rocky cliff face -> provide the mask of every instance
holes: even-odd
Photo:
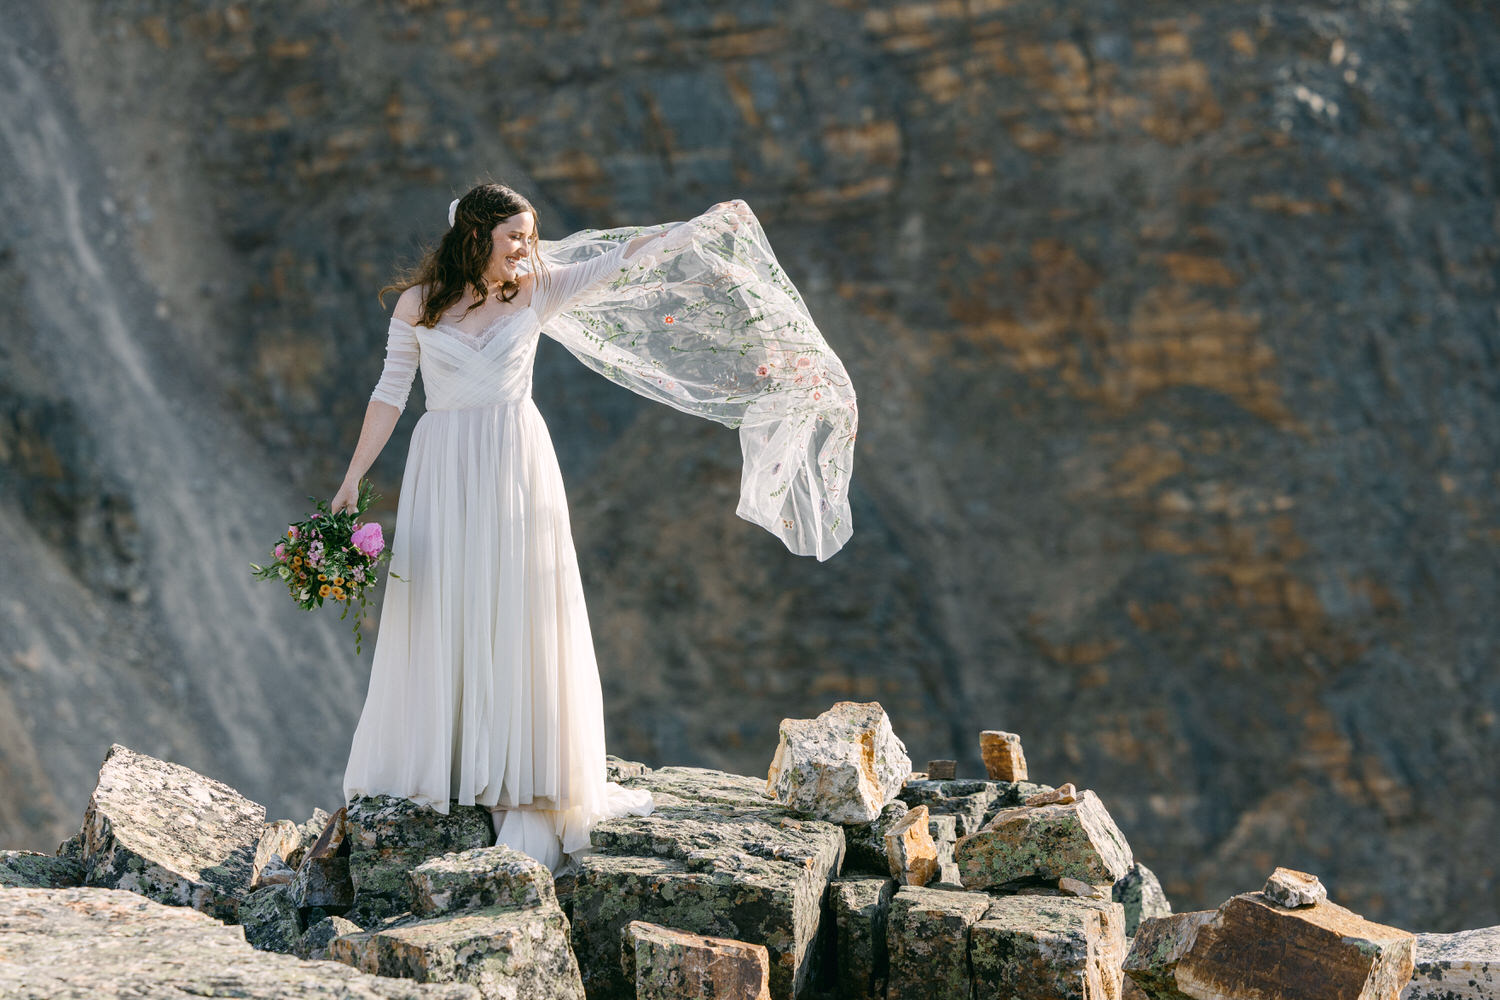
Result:
[[[854,379],[863,405],[851,545],[827,565],[791,556],[733,513],[739,457],[732,432],[628,396],[545,345],[534,386],[564,464],[606,691],[611,749],[627,757],[762,773],[777,722],[836,696],[883,700],[919,759],[957,758],[960,776],[980,773],[974,730],[1022,732],[1037,772],[1087,775],[1181,907],[1212,906],[1281,862],[1316,871],[1361,914],[1440,931],[1495,921],[1500,688],[1490,610],[1499,580],[1496,262],[1497,17],[1478,0],[1365,5],[856,4],[503,13],[482,7],[70,3],[0,6],[16,42],[2,52],[0,281],[10,308],[0,343],[0,541],[16,569],[0,578],[0,843],[48,849],[68,828],[110,738],[220,774],[283,815],[334,799],[367,668],[340,623],[302,620],[244,570],[285,516],[336,486],[379,367],[386,317],[373,295],[398,257],[438,234],[449,197],[487,176],[536,198],[544,232],[683,218],[724,197],[745,197]],[[420,389],[374,474],[393,499]]]

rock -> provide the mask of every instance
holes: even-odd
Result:
[[[1028,777],[1027,766],[1019,735],[1001,731],[987,730],[980,733],[980,747],[988,778],[1010,782],[1026,781]]]
[[[1294,909],[1283,908],[1258,892],[1233,896],[1212,913],[1199,912],[1142,920],[1124,967],[1136,984],[1154,1000],[1252,996],[1260,1000],[1298,1000],[1316,995],[1365,1000],[1395,997],[1413,975],[1414,936],[1408,932],[1369,921],[1327,900]]]
[[[56,857],[29,851],[0,851],[0,888],[62,888],[82,885],[84,878],[85,868],[78,860],[68,857]]]
[[[303,932],[293,888],[289,885],[279,884],[254,891],[240,907],[239,922],[243,926],[245,939],[255,948],[289,954],[293,952]]]
[[[1121,1000],[1123,988],[1122,962],[1125,954],[1124,913],[1122,905],[1106,900],[1068,896],[1017,895],[994,898],[984,916],[972,925],[969,938],[976,1000]]]
[[[83,855],[88,885],[128,889],[169,905],[188,905],[228,922],[236,921],[239,904],[250,894],[253,884],[255,855],[265,821],[265,809],[226,785],[179,765],[159,760],[114,743],[106,755],[85,814]]]
[[[1192,911],[1160,917],[1147,917],[1142,919],[1129,948],[1123,967],[1128,978],[1142,994],[1154,1000],[1181,1000],[1186,996],[1178,991],[1175,973],[1177,964],[1195,944],[1199,929],[1216,917],[1215,911]]]
[[[297,941],[292,953],[301,958],[309,960],[329,960],[329,946],[334,939],[344,935],[358,933],[363,930],[360,926],[340,916],[326,916],[311,924]]]
[[[1410,982],[1400,995],[1400,1000],[1500,1000],[1500,925],[1446,934],[1419,934],[1415,936],[1414,973]]]
[[[299,867],[305,852],[314,845],[333,817],[325,810],[315,807],[311,817],[298,827],[299,844],[283,857],[289,866],[295,869]]]
[[[958,817],[951,815],[935,815],[928,813],[928,831],[936,849],[937,871],[928,885],[934,885],[940,881],[951,881],[955,888],[960,888],[958,870],[954,860],[953,853],[957,838],[956,829]]]
[[[634,996],[640,1000],[678,1000],[691,997],[717,997],[738,1000],[770,1000],[768,952],[764,945],[688,933],[640,920],[633,920],[626,926],[622,952],[622,970],[627,980],[635,984]]]
[[[780,741],[769,769],[766,788],[781,803],[819,819],[837,823],[861,823],[876,820],[885,804],[897,795],[912,768],[903,743],[893,733],[887,715],[877,702],[862,703],[842,701],[812,720],[784,719],[780,726]]]
[[[886,852],[889,862],[890,874],[903,885],[924,886],[939,874],[937,848],[929,832],[928,815],[925,805],[910,810],[885,833]]]
[[[1317,877],[1308,873],[1282,867],[1277,867],[1264,885],[1263,894],[1270,900],[1280,906],[1291,908],[1314,905],[1327,897],[1326,889]]]
[[[762,782],[709,769],[661,767],[622,785],[650,789],[657,806],[649,816],[625,816],[599,822],[591,834],[592,853],[581,858],[571,899],[572,943],[591,1000],[631,997],[634,986],[622,977],[620,934],[630,919],[641,919],[688,932],[766,945],[769,953],[772,995],[787,998],[805,989],[814,966],[827,886],[844,857],[843,827],[793,812],[765,797]]]
[[[887,946],[889,954],[889,977],[885,1000],[970,1000],[973,987],[968,953],[970,928],[989,910],[992,900],[986,893],[943,890],[913,886],[901,886],[892,897],[887,924]]]
[[[255,878],[259,879],[261,871],[273,856],[280,857],[284,862],[287,857],[302,845],[302,832],[293,821],[283,819],[264,824],[254,857],[254,866]]]
[[[55,856],[61,859],[73,860],[82,864],[83,859],[84,835],[81,829],[64,841],[60,842],[55,852]]]
[[[408,873],[430,858],[494,844],[494,832],[489,810],[479,806],[463,806],[451,801],[447,815],[422,804],[396,796],[357,796],[348,804],[345,816],[349,846],[349,873],[354,891],[354,904],[347,917],[367,927],[390,915],[410,910],[412,903]]]
[[[833,881],[829,887],[830,905],[835,922],[838,990],[841,1000],[859,1000],[883,995],[889,967],[886,932],[890,903],[899,884],[893,879],[858,877]]]
[[[244,940],[242,927],[227,926],[205,914],[185,907],[164,905],[131,891],[85,887],[60,889],[17,889],[0,892],[0,995],[10,1000],[51,1000],[63,997],[86,997],[90,1000],[122,1000],[147,997],[230,996],[260,1000],[375,1000],[480,1000],[480,992],[468,986],[427,986],[371,976],[331,963],[310,964],[292,956],[256,950]]]
[[[979,779],[961,779],[942,781],[919,779],[905,784],[897,798],[908,806],[926,805],[931,815],[952,814],[958,818],[957,834],[961,837],[976,833],[999,809],[1021,805],[1025,798],[1051,787],[1028,782],[1008,782]]]
[[[846,854],[842,868],[843,872],[858,871],[886,874],[890,866],[885,844],[885,834],[907,814],[908,806],[899,799],[885,805],[876,819],[868,823],[842,824],[845,832]]]
[[[1077,798],[1077,791],[1072,783],[1065,783],[1057,788],[1040,791],[1026,798],[1023,804],[1032,807],[1053,804],[1063,804],[1075,802]]]
[[[1122,904],[1125,911],[1125,934],[1133,937],[1142,919],[1149,917],[1162,917],[1171,914],[1171,906],[1157,878],[1152,871],[1137,860],[1128,872],[1114,883],[1111,893],[1113,900]]]
[[[619,782],[631,777],[637,777],[649,772],[652,769],[640,762],[628,761],[624,760],[614,755],[606,755],[606,777],[608,781]]]
[[[1128,844],[1093,791],[1085,790],[1072,802],[1035,806],[1021,806],[1000,810],[978,833],[958,839],[954,854],[963,886],[972,889],[990,888],[1024,880],[1052,882],[1068,876],[1093,885],[1111,885],[1129,871],[1134,861]]]
[[[535,906],[544,903],[557,905],[557,898],[550,870],[540,862],[506,844],[449,854],[424,862],[411,871],[412,912],[423,917],[495,906]]]
[[[255,890],[272,885],[284,885],[292,883],[297,876],[297,872],[283,861],[279,854],[273,854],[257,876],[253,887]]]
[[[425,919],[400,918],[375,929],[335,937],[328,945],[329,958],[369,973],[408,979],[423,983],[450,982],[472,984],[484,998],[517,998],[544,997],[562,1000],[586,1000],[581,979],[568,939],[568,921],[555,902],[526,907],[496,906]]]
[[[950,780],[955,778],[956,770],[956,760],[934,760],[927,763],[927,774],[930,779],[937,780]]]
[[[1112,887],[1092,885],[1070,877],[1064,877],[1058,880],[1057,889],[1065,895],[1082,898],[1112,901]]]
[[[345,856],[324,855],[305,858],[291,883],[294,898],[299,908],[305,911],[317,907],[328,914],[345,914],[355,903],[355,892],[350,873],[349,857]]]

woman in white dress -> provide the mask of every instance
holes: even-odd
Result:
[[[523,851],[555,870],[588,850],[589,832],[602,818],[652,812],[651,793],[606,781],[602,694],[561,477],[546,425],[530,394],[538,335],[546,332],[598,373],[638,393],[739,429],[745,466],[738,514],[773,531],[794,552],[826,559],[841,547],[851,530],[847,493],[857,415],[852,385],[773,256],[757,221],[744,201],[722,202],[689,222],[576,233],[556,242],[538,239],[538,213],[526,199],[506,186],[484,183],[450,205],[450,230],[404,282],[390,322],[385,362],[334,510],[354,509],[357,487],[398,422],[416,371],[422,372],[427,409],[414,427],[404,472],[369,686],[344,777],[344,796],[386,794],[410,798],[447,814],[450,801],[492,809],[497,841]]]

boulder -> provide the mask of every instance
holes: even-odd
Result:
[[[814,971],[827,884],[838,871],[844,855],[843,827],[803,816],[767,799],[759,781],[708,769],[663,767],[621,784],[650,789],[656,805],[650,816],[624,816],[600,822],[591,833],[592,852],[581,859],[571,896],[572,943],[591,1000],[632,997],[634,984],[625,980],[621,965],[621,933],[630,919],[640,919],[692,933],[766,945],[769,954],[771,992],[778,998],[802,994]]]
[[[1400,995],[1400,1000],[1500,1000],[1500,925],[1446,934],[1419,934],[1415,936],[1414,972],[1410,982]]]
[[[876,820],[885,804],[897,795],[912,768],[903,743],[894,733],[884,709],[876,702],[861,703],[843,701],[813,719],[784,719],[780,726],[780,741],[768,772],[766,788],[781,803],[819,819],[837,823],[861,823]]]
[[[49,856],[35,851],[0,851],[0,888],[60,888],[78,886],[84,882],[84,865],[74,858]]]
[[[1027,766],[1019,736],[1010,732],[987,730],[980,733],[980,750],[989,778],[1009,782],[1025,781],[1028,777]]]
[[[368,973],[413,980],[422,983],[461,983],[473,985],[485,999],[544,997],[560,1000],[585,1000],[583,985],[568,940],[568,920],[553,901],[532,906],[495,906],[423,919],[401,916],[375,929],[338,936],[328,943],[329,958]]]
[[[1342,1000],[1385,1000],[1398,994],[1413,974],[1414,936],[1407,931],[1371,922],[1327,900],[1306,907],[1284,908],[1258,892],[1233,896],[1212,913],[1194,913],[1142,920],[1124,967],[1134,982],[1153,999],[1254,997],[1259,1000],[1305,1000],[1310,997],[1336,997]]]
[[[551,872],[544,864],[504,844],[444,855],[424,862],[411,871],[412,912],[423,917],[495,906],[535,906],[544,903],[556,905],[557,899]]]
[[[770,1000],[768,981],[769,965],[768,952],[764,945],[689,933],[640,920],[633,920],[625,927],[622,945],[622,970],[627,980],[634,983],[636,1000],[680,1000],[691,997],[732,998],[736,1000]]]
[[[885,844],[885,834],[905,816],[909,808],[905,803],[899,800],[893,800],[885,805],[876,819],[867,823],[842,824],[845,832],[846,855],[842,870],[886,874],[890,866]]]
[[[1125,934],[1133,938],[1142,919],[1149,917],[1162,917],[1171,914],[1171,906],[1157,878],[1152,871],[1137,860],[1128,872],[1113,884],[1111,891],[1113,900],[1122,904],[1125,912]]]
[[[366,928],[389,916],[410,910],[413,903],[408,874],[423,862],[441,855],[494,845],[494,831],[489,810],[479,806],[464,806],[452,801],[446,814],[408,799],[388,795],[356,796],[346,807],[345,822],[347,828],[349,873],[354,893],[353,907],[346,915]]]
[[[854,877],[833,881],[829,887],[829,899],[836,930],[837,981],[840,1000],[859,1000],[883,995],[889,967],[886,932],[890,904],[898,885],[893,878]]]
[[[354,904],[355,897],[348,856],[325,855],[305,858],[290,884],[296,904],[303,911],[317,908],[328,914],[346,914]]]
[[[926,773],[930,779],[939,780],[950,780],[956,778],[956,760],[932,760],[927,763]]]
[[[294,946],[293,953],[301,958],[309,960],[329,960],[329,947],[332,941],[338,937],[361,932],[363,928],[340,916],[326,916],[309,925]]]
[[[254,890],[273,885],[286,885],[291,883],[296,879],[297,871],[286,864],[279,854],[273,854],[268,862],[261,869],[254,882]]]
[[[892,898],[887,923],[889,974],[885,1000],[970,1000],[973,987],[968,951],[970,929],[988,910],[993,899],[984,893],[901,885]]]
[[[253,891],[240,908],[239,921],[243,928],[245,940],[258,949],[289,954],[293,952],[303,932],[297,903],[291,885],[279,884]]]
[[[606,780],[617,783],[631,777],[637,777],[648,772],[652,769],[640,762],[627,761],[614,755],[606,755]]]
[[[925,806],[919,806],[908,811],[885,835],[886,850],[890,874],[903,885],[925,886],[939,876],[937,849],[929,830],[929,817]]]
[[[1064,804],[1076,802],[1078,793],[1073,783],[1066,783],[1056,788],[1045,789],[1027,797],[1022,804],[1031,807],[1055,804]]]
[[[1123,989],[1122,964],[1126,949],[1123,906],[1112,901],[1071,896],[1017,895],[995,898],[982,918],[970,928],[970,952],[974,982],[974,1000],[1121,1000]]]
[[[1291,908],[1314,905],[1327,897],[1326,889],[1317,877],[1308,873],[1278,866],[1268,879],[1262,891],[1266,898],[1281,906]]]
[[[254,882],[256,853],[265,821],[265,809],[226,785],[179,765],[155,759],[114,743],[106,755],[85,813],[83,855],[87,885],[127,889],[167,904],[192,906],[224,921],[235,922],[240,903],[249,896]]]
[[[254,865],[255,879],[259,879],[263,868],[269,863],[272,857],[279,857],[285,864],[285,859],[302,845],[302,832],[296,824],[289,820],[284,819],[264,824],[254,857]]]
[[[241,926],[228,926],[194,909],[164,905],[131,891],[89,887],[57,889],[17,889],[0,891],[0,993],[8,1000],[51,1000],[62,997],[87,997],[91,1000],[122,1000],[146,997],[230,996],[255,1000],[321,1000],[328,997],[356,1000],[480,1000],[479,992],[470,986],[428,986],[372,976],[332,963],[308,963],[292,956],[257,950],[245,941]]]
[[[1077,795],[1076,801],[1037,806],[1020,806],[1000,810],[979,832],[958,840],[954,854],[963,886],[972,889],[999,887],[1025,880],[1053,883],[1066,876],[1091,884],[1109,886],[1128,873],[1133,863],[1130,847],[1093,791],[1087,789]]]

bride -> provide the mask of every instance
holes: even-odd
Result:
[[[540,240],[541,216],[525,197],[501,184],[481,184],[450,205],[448,231],[411,273],[387,289],[400,291],[389,326],[384,365],[333,510],[354,510],[358,485],[391,435],[419,369],[427,407],[411,432],[369,685],[343,780],[344,797],[383,794],[409,798],[447,814],[451,802],[490,808],[497,839],[557,870],[589,849],[589,831],[605,817],[652,812],[651,792],[607,781],[601,688],[562,479],[546,424],[530,393],[538,336],[545,332],[596,372],[634,392],[739,429],[744,463],[738,514],[776,534],[793,553],[828,559],[852,533],[848,497],[857,415],[853,386],[772,253],[757,219],[743,201],[722,202],[687,222],[578,232],[557,241]]]

